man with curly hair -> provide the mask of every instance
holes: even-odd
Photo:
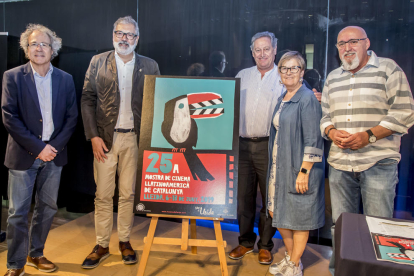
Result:
[[[77,109],[74,83],[71,75],[51,65],[50,61],[57,56],[62,44],[61,39],[52,31],[44,26],[36,24],[30,24],[22,34],[20,40],[20,44],[29,60],[26,64],[4,72],[3,80],[1,108],[4,126],[9,133],[5,159],[5,166],[9,168],[9,180],[8,187],[9,207],[7,225],[7,276],[19,276],[24,274],[24,264],[32,266],[43,272],[52,272],[58,268],[43,255],[44,246],[57,208],[56,204],[62,168],[67,162],[67,144],[76,127],[78,113]],[[36,188],[35,205],[30,230],[28,228],[28,214],[30,209],[35,182]]]

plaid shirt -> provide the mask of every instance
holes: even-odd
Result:
[[[322,97],[322,110],[323,114],[320,126],[322,135],[326,140],[325,128],[332,124],[339,130],[343,130],[353,134],[357,132],[362,132],[379,125],[395,132],[395,133],[357,150],[341,149],[332,143],[328,159],[329,164],[337,170],[361,172],[370,168],[382,159],[389,158],[399,161],[401,157],[399,153],[401,136],[407,133],[409,128],[414,124],[414,102],[407,79],[403,71],[393,60],[379,57],[372,51],[368,51],[369,61],[363,68],[354,74],[340,67],[330,73],[324,85]]]

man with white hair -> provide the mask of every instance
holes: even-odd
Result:
[[[407,134],[408,130],[414,123],[414,106],[412,94],[406,77],[401,68],[392,59],[377,57],[373,51],[369,51],[370,41],[363,28],[355,26],[349,26],[339,32],[336,45],[343,65],[329,74],[325,83],[322,95],[322,107],[323,115],[320,126],[322,136],[326,139],[333,141],[329,154],[328,161],[330,166],[329,173],[329,178],[332,206],[332,214],[334,224],[342,212],[358,213],[361,196],[365,215],[385,217],[392,217],[394,204],[395,190],[398,180],[398,163],[401,157],[399,152],[401,136]],[[333,254],[330,268],[333,273],[334,259]]]
[[[254,231],[254,225],[256,210],[257,187],[259,183],[262,202],[259,221],[259,231],[260,239],[257,244],[259,251],[258,260],[260,264],[269,265],[274,260],[271,251],[274,245],[272,238],[277,230],[272,225],[272,218],[267,216],[266,180],[268,165],[268,145],[270,126],[274,109],[278,99],[282,93],[283,86],[280,82],[280,77],[277,67],[274,63],[277,49],[277,39],[273,33],[265,31],[255,34],[251,40],[251,49],[256,65],[239,72],[236,77],[241,79],[240,98],[239,157],[238,180],[238,203],[237,216],[240,234],[239,239],[239,245],[228,254],[230,259],[240,259],[253,251],[257,236]]]
[[[135,53],[134,51],[138,43],[139,31],[137,22],[129,15],[118,19],[114,24],[113,39],[114,50],[94,56],[86,73],[81,102],[82,114],[86,138],[92,142],[94,158],[94,175],[97,188],[95,200],[95,218],[96,246],[83,262],[82,268],[89,269],[97,267],[100,263],[109,256],[109,244],[113,223],[113,199],[115,187],[115,174],[119,176],[118,226],[119,248],[124,264],[133,264],[137,262],[137,257],[129,242],[134,216],[133,211],[138,155],[138,141],[140,129],[144,79],[145,75],[160,75],[157,63],[153,60]]]
[[[2,91],[2,113],[4,125],[9,134],[4,165],[9,168],[9,176],[8,189],[9,205],[7,225],[7,269],[6,276],[17,276],[24,275],[24,264],[32,266],[43,272],[52,272],[58,268],[43,255],[45,244],[54,216],[57,211],[57,200],[62,168],[67,162],[67,150],[66,146],[75,129],[77,122],[77,110],[75,86],[71,75],[51,65],[51,60],[57,56],[62,44],[61,40],[53,31],[42,25],[30,23],[21,35],[20,44],[30,62],[26,64],[4,72]],[[33,191],[36,186],[36,192],[35,203],[30,230],[28,228],[28,216],[32,200]]]

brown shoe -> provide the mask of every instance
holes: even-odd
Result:
[[[91,269],[96,267],[104,260],[109,257],[109,247],[105,248],[99,245],[96,245],[93,250],[86,258],[81,266],[82,268],[87,269]]]
[[[20,268],[22,269],[8,269],[5,275],[3,276],[23,276],[25,274],[24,269],[25,268]]]
[[[119,250],[122,256],[122,260],[124,264],[134,264],[138,262],[136,254],[131,245],[129,241],[127,242],[119,242]]]
[[[269,250],[261,249],[259,251],[259,263],[261,264],[268,265],[272,263],[273,261],[273,256]]]
[[[45,257],[44,256],[36,257],[32,257],[28,256],[27,259],[26,265],[28,265],[37,268],[39,271],[44,272],[52,272],[56,270],[57,268],[57,266],[50,261]]]
[[[228,256],[229,256],[230,260],[231,259],[237,260],[242,258],[247,254],[253,252],[253,246],[252,248],[248,248],[241,245],[239,245],[231,251]]]

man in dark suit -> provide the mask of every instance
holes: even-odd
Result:
[[[97,188],[95,200],[95,218],[96,246],[83,262],[82,268],[91,269],[96,267],[109,256],[109,245],[113,222],[113,199],[115,187],[115,175],[118,174],[119,197],[118,206],[118,227],[119,249],[124,264],[133,264],[137,262],[137,257],[129,242],[133,221],[133,207],[138,157],[138,141],[140,129],[144,79],[145,75],[160,75],[157,63],[151,59],[137,54],[134,51],[139,39],[139,32],[138,25],[132,17],[127,16],[118,19],[114,24],[113,35],[113,43],[115,50],[107,52],[94,56],[86,73],[81,102],[81,106],[86,138],[91,141],[94,155],[94,175]]]
[[[57,268],[54,264],[45,258],[43,254],[44,245],[55,214],[57,210],[57,198],[62,168],[67,162],[67,150],[66,145],[75,129],[77,118],[76,94],[72,76],[61,70],[51,65],[50,61],[54,58],[61,47],[61,39],[49,29],[41,25],[35,24],[30,24],[20,37],[20,44],[30,62],[5,72],[3,77],[2,96],[2,111],[3,123],[9,134],[5,160],[5,164],[9,169],[9,184],[8,188],[9,204],[7,231],[8,254],[7,258],[8,276],[24,275],[24,264],[33,266],[43,272],[52,272]],[[29,236],[28,221],[28,214],[31,204],[33,189],[36,181],[36,200]]]

